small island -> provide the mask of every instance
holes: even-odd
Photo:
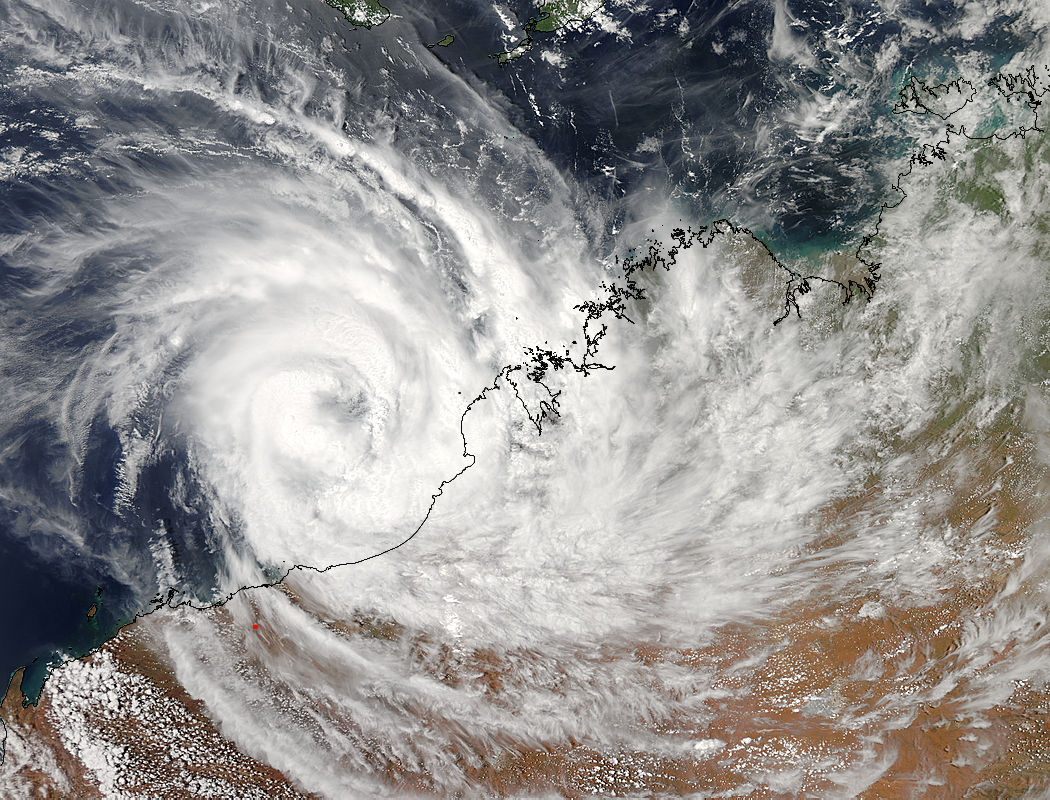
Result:
[[[534,45],[533,33],[552,33],[568,25],[581,23],[591,18],[604,4],[606,0],[553,0],[543,4],[538,15],[529,19],[524,25],[526,36],[513,47],[502,53],[496,54],[497,61],[501,66],[522,55]]]
[[[390,11],[377,0],[324,0],[328,5],[342,12],[348,21],[354,26],[370,28],[380,25],[390,17]]]

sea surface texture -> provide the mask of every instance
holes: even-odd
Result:
[[[1050,45],[1050,8],[1044,0],[743,0],[736,2],[533,0],[0,0],[0,672],[4,680],[2,798],[943,798],[1040,798],[1050,791]]]

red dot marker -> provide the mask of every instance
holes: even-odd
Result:
[[[258,624],[253,624],[253,629],[258,629]]]

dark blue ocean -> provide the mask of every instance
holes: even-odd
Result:
[[[123,441],[100,406],[83,430],[56,427],[55,406],[90,394],[79,369],[87,353],[101,348],[114,331],[102,309],[115,286],[151,266],[150,253],[131,244],[92,249],[61,268],[74,277],[60,287],[50,283],[55,249],[40,246],[66,236],[91,238],[97,204],[126,195],[144,174],[158,184],[186,182],[214,165],[241,158],[248,134],[211,105],[189,94],[174,107],[155,105],[148,94],[111,93],[84,100],[61,82],[62,67],[36,62],[29,46],[0,49],[0,76],[24,67],[55,72],[55,82],[27,85],[0,81],[0,152],[35,169],[0,173],[0,365],[6,387],[0,420],[0,674],[29,665],[23,689],[32,699],[57,654],[87,652],[173,587],[176,598],[213,599],[229,545],[239,542],[237,523],[209,513],[210,494],[188,462],[181,431],[166,427],[164,389],[143,402],[142,430],[155,430],[165,443],[129,489],[122,483]],[[984,52],[992,67],[1025,43],[1007,18],[974,42],[906,33],[899,17],[925,20],[932,30],[949,30],[962,12],[953,2],[903,4],[894,17],[871,3],[790,2],[778,9],[766,2],[665,4],[658,16],[611,9],[619,35],[591,26],[557,39],[558,58],[542,57],[555,38],[536,33],[533,48],[503,68],[496,63],[501,23],[492,7],[469,2],[399,4],[388,1],[401,20],[386,24],[427,44],[454,32],[455,45],[435,50],[448,69],[505,108],[514,123],[576,184],[582,199],[604,203],[613,218],[631,213],[623,199],[648,189],[672,196],[685,222],[701,223],[724,216],[750,227],[784,258],[801,260],[854,242],[890,194],[886,165],[913,143],[888,114],[907,73],[950,74],[956,56]],[[367,75],[385,63],[378,50],[389,30],[354,30],[319,0],[293,0],[295,18],[315,18],[318,33],[338,35],[331,61],[364,74],[354,103],[397,100],[368,94]],[[166,11],[121,2],[98,5],[99,15],[113,15],[125,35],[178,49],[188,22],[166,18]],[[281,26],[272,26],[273,47],[245,53],[215,53],[214,70],[229,74],[231,91],[276,92],[268,60],[278,48]],[[217,142],[212,153],[125,153],[104,143],[164,131],[211,129]],[[59,40],[71,34],[44,10],[31,10],[40,30]],[[75,123],[86,102],[110,127],[87,132]],[[153,553],[159,542],[171,556],[176,586],[158,572]],[[637,245],[594,230],[600,246],[611,252]],[[8,24],[20,0],[0,0],[0,28]],[[794,63],[791,42],[802,39],[816,55]],[[33,32],[8,28],[6,42],[30,41]],[[512,3],[520,21],[535,13],[530,3]],[[831,96],[853,99],[840,107],[820,104]],[[889,41],[897,48],[891,64],[882,63]],[[347,125],[367,128],[367,115],[358,115]],[[429,132],[437,140],[455,133],[450,129]],[[236,60],[236,69],[225,70],[222,56]]]

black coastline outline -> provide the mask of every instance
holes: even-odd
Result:
[[[843,291],[842,305],[846,305],[857,296],[872,297],[881,278],[881,263],[866,257],[862,253],[880,236],[886,212],[900,206],[908,196],[903,184],[915,171],[917,167],[925,168],[948,158],[946,147],[957,137],[976,142],[1006,141],[1013,138],[1025,138],[1029,132],[1046,133],[1040,125],[1039,110],[1043,97],[1050,89],[1050,65],[1043,65],[1044,76],[1041,80],[1034,64],[1021,73],[999,73],[987,82],[1006,101],[1021,101],[1034,113],[1031,126],[1022,125],[1006,134],[992,133],[986,136],[976,136],[967,132],[965,125],[956,125],[948,120],[977,98],[978,91],[972,82],[961,78],[935,85],[927,85],[915,75],[910,75],[899,94],[900,100],[893,108],[893,114],[912,113],[937,117],[946,123],[942,139],[932,144],[923,144],[909,156],[906,168],[900,172],[890,187],[900,196],[881,205],[873,229],[862,237],[853,255],[866,271],[860,281],[848,278],[846,283],[819,276],[804,276],[789,269],[770,253],[776,263],[792,274],[786,293],[784,314],[773,322],[775,326],[791,315],[792,310],[801,318],[797,297],[811,291],[810,281],[837,284]],[[931,107],[931,102],[947,95],[954,91],[964,95],[957,107],[945,114]]]
[[[964,125],[956,126],[948,120],[975,99],[978,89],[962,78],[930,87],[913,75],[909,76],[892,112],[932,115],[947,123],[942,139],[933,144],[922,144],[912,155],[892,186],[900,197],[881,206],[873,230],[862,238],[854,254],[867,273],[860,282],[849,278],[846,283],[817,275],[804,275],[788,267],[754,232],[722,218],[705,226],[672,229],[670,246],[651,240],[643,256],[616,257],[621,282],[603,281],[598,288],[604,292],[604,299],[583,301],[573,308],[582,314],[582,352],[573,355],[572,347],[580,348],[579,339],[554,351],[547,344],[525,347],[525,361],[503,366],[494,377],[465,407],[458,422],[463,456],[470,462],[438,485],[422,518],[406,539],[363,558],[319,567],[307,564],[294,564],[269,581],[240,587],[220,598],[200,605],[187,598],[173,602],[176,592],[173,587],[151,599],[152,606],[116,628],[111,639],[139,620],[164,608],[175,609],[185,606],[200,611],[221,607],[243,592],[279,586],[295,571],[325,572],[362,563],[389,554],[413,540],[426,525],[446,488],[478,463],[477,458],[470,450],[464,427],[467,415],[492,392],[502,390],[501,380],[509,386],[539,436],[545,423],[560,416],[559,392],[552,389],[546,381],[551,373],[569,369],[586,377],[597,370],[612,370],[616,368],[596,360],[601,342],[609,331],[605,316],[635,324],[628,314],[628,303],[646,299],[645,290],[634,277],[645,270],[672,269],[680,253],[697,244],[706,249],[720,236],[748,236],[764,250],[775,266],[788,272],[783,313],[771,323],[776,327],[793,313],[802,318],[797,296],[807,294],[816,282],[837,285],[843,292],[842,306],[859,295],[871,299],[881,277],[881,265],[860,255],[879,236],[886,211],[898,207],[908,196],[901,183],[917,169],[948,159],[947,146],[957,137],[979,142],[1004,141],[1034,132],[1045,133],[1039,122],[1039,109],[1050,87],[1050,65],[1044,65],[1041,78],[1034,65],[1019,73],[999,73],[986,83],[1008,101],[1021,101],[1033,112],[1034,122],[1002,135],[973,136],[967,133]],[[944,115],[927,103],[954,91],[962,93],[964,85],[972,89],[958,107]],[[534,382],[543,393],[532,409],[520,389],[525,381]],[[6,755],[7,724],[0,718],[0,766]],[[83,659],[105,646],[105,641],[89,651],[69,658],[73,660]],[[23,708],[31,704],[23,694]]]

